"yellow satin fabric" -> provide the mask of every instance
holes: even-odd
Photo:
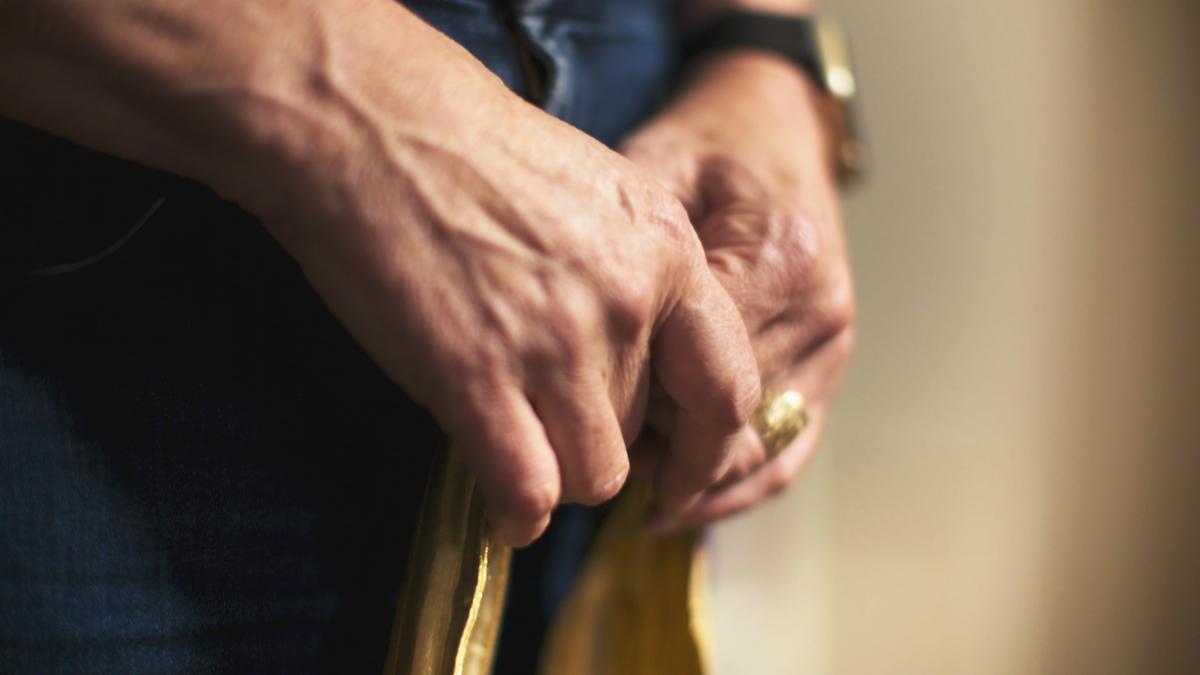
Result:
[[[394,622],[384,675],[488,675],[493,662],[506,591],[511,549],[494,541],[488,529],[482,499],[471,476],[452,451],[444,453],[435,468],[422,505],[405,580]]]
[[[704,561],[697,531],[664,536],[650,534],[643,524],[651,493],[642,486],[631,486],[619,499],[592,548],[582,570],[550,630],[541,661],[541,675],[704,675],[710,671],[710,634],[706,622]]]
[[[705,675],[709,672],[709,634],[704,621],[704,566],[696,531],[662,537],[649,534],[642,522],[650,501],[649,489],[633,485],[622,494],[592,548],[576,582],[549,632],[540,669],[541,675]],[[488,675],[494,657],[507,582],[510,550],[494,541],[487,527],[482,501],[473,481],[452,451],[445,453],[425,495],[401,599],[398,605],[384,675]]]

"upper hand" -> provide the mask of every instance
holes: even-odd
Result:
[[[746,332],[735,306],[705,264],[703,249],[679,201],[621,156],[521,101],[463,49],[395,2],[351,0],[261,3],[66,0],[52,3],[0,3],[0,113],[107,152],[201,181],[255,214],[299,264],[322,299],[390,377],[433,410],[485,494],[491,521],[509,543],[526,543],[539,533],[558,501],[596,502],[616,492],[628,471],[625,443],[641,425],[650,368],[683,413],[657,481],[662,508],[676,512],[721,476],[731,458],[733,438],[757,402],[759,381]]]
[[[467,54],[443,38],[431,41],[428,67],[440,68],[435,77],[422,76],[416,65],[403,72],[382,68],[385,83],[418,81],[399,105],[389,106],[376,81],[344,78],[331,87],[324,107],[346,115],[346,124],[310,128],[298,153],[321,152],[304,161],[287,200],[264,209],[267,223],[335,314],[385,371],[431,411],[449,435],[485,495],[489,518],[502,538],[520,546],[539,536],[559,502],[598,503],[618,492],[628,473],[627,445],[642,424],[651,370],[680,412],[665,459],[655,476],[660,509],[678,513],[727,472],[739,431],[758,402],[760,380],[744,324],[728,294],[706,264],[702,246],[679,200],[623,157],[512,95]]]
[[[755,431],[746,427],[739,436],[735,459],[725,479],[682,515],[661,514],[656,523],[664,529],[696,526],[748,508],[789,485],[812,453],[851,349],[853,312],[852,287],[832,162],[829,130],[821,96],[794,66],[768,54],[736,53],[715,57],[700,70],[669,107],[623,143],[622,152],[647,169],[685,204],[703,243],[711,269],[736,302],[751,336],[765,391],[798,389],[808,401],[809,426],[782,454],[769,461]],[[658,455],[656,434],[651,430],[635,451],[635,466],[654,467]],[[669,406],[651,400],[651,423],[661,431],[671,427]]]

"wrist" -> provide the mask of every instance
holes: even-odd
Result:
[[[836,103],[812,81],[810,77],[788,59],[770,52],[750,49],[739,49],[715,53],[696,63],[682,89],[677,103],[692,117],[704,120],[703,124],[716,128],[738,129],[741,136],[760,136],[760,143],[766,147],[779,146],[779,137],[796,138],[804,147],[804,158],[821,163],[830,176],[836,174],[836,150],[838,109]]]

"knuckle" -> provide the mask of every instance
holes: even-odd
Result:
[[[549,515],[558,503],[561,492],[556,480],[547,479],[527,480],[516,485],[499,499],[499,503],[494,507],[508,519],[524,522],[537,522]]]
[[[742,431],[741,436],[732,453],[732,457],[728,463],[728,468],[720,478],[720,483],[727,484],[740,481],[754,473],[763,465],[767,458],[765,449],[758,437],[757,433],[747,428]]]
[[[654,225],[654,232],[660,235],[667,245],[680,250],[697,251],[699,244],[698,237],[685,208],[680,201],[662,190],[655,190],[655,196],[648,198],[648,213]]]
[[[491,414],[494,400],[505,389],[512,378],[509,370],[497,363],[465,364],[454,370],[442,372],[448,373],[437,379],[437,386],[430,392],[428,406],[440,423],[453,434],[476,427],[480,418]]]
[[[577,501],[585,505],[592,506],[606,502],[616,496],[624,485],[629,470],[627,461],[624,466],[596,473],[586,478],[575,496]]]
[[[813,331],[812,346],[820,348],[830,353],[833,359],[844,362],[848,360],[853,352],[855,337],[855,310],[853,301],[848,298],[826,301],[811,317]]]
[[[641,334],[647,326],[652,323],[658,301],[658,293],[648,279],[631,279],[613,279],[609,287],[608,315],[610,327],[616,335],[624,339],[631,339]]]
[[[800,207],[782,207],[774,214],[772,227],[777,233],[777,240],[782,258],[787,261],[787,271],[789,284],[793,290],[800,290],[811,288],[820,282],[822,271],[823,258],[818,235],[818,229],[812,219]]]
[[[598,312],[593,301],[588,297],[580,293],[566,293],[561,298],[552,318],[548,321],[547,330],[553,337],[555,344],[553,350],[561,355],[569,364],[580,365],[585,362],[600,332]]]
[[[835,335],[847,332],[853,327],[857,314],[857,310],[852,283],[848,269],[843,268],[839,271],[834,272],[826,283],[823,295],[822,310],[821,314],[826,334]]]
[[[441,401],[443,407],[455,410],[460,424],[467,428],[478,425],[483,419],[489,422],[481,428],[486,429],[505,413],[496,408],[495,402],[519,386],[518,375],[507,360],[496,360],[486,359],[475,365],[473,369],[465,372],[454,385],[453,397]]]
[[[740,429],[748,423],[761,399],[761,387],[760,378],[754,368],[742,368],[735,373],[723,395],[716,397],[709,413],[714,424],[726,429]]]
[[[831,303],[826,318],[827,327],[830,333],[837,334],[848,332],[854,324],[857,311],[852,295],[848,291],[839,294]]]
[[[432,358],[430,363],[445,383],[450,383],[454,389],[470,389],[469,393],[478,393],[484,401],[498,388],[510,381],[514,366],[508,340],[487,340],[468,335],[447,335],[441,342],[439,352]]]

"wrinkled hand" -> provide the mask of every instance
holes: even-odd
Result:
[[[758,402],[760,380],[746,331],[733,302],[708,268],[699,239],[679,201],[622,156],[518,99],[457,46],[432,39],[430,62],[379,69],[389,82],[415,81],[424,98],[400,97],[394,107],[367,82],[334,80],[325,107],[344,112],[346,124],[307,130],[304,146],[326,153],[319,162],[304,161],[305,181],[267,222],[338,318],[390,376],[430,409],[458,448],[486,498],[489,518],[502,538],[517,546],[541,534],[559,502],[597,503],[617,494],[628,473],[627,443],[642,425],[651,370],[680,413],[656,479],[658,504],[665,512],[679,512],[726,473],[740,429]],[[422,67],[439,68],[436,79],[422,75]]]
[[[624,143],[621,151],[650,172],[685,204],[703,243],[711,269],[735,301],[750,333],[766,392],[798,389],[808,400],[809,426],[791,445],[770,461],[755,431],[745,427],[736,442],[736,457],[726,478],[680,516],[659,513],[653,524],[664,530],[698,526],[750,507],[787,486],[796,476],[816,446],[833,395],[851,350],[853,310],[852,288],[839,209],[824,102],[809,82],[790,64],[769,55],[738,53],[721,56],[703,65],[675,102]],[[662,455],[662,439],[652,430],[667,431],[673,424],[669,402],[656,399],[651,402],[651,429],[634,450],[635,471],[651,471]]]

